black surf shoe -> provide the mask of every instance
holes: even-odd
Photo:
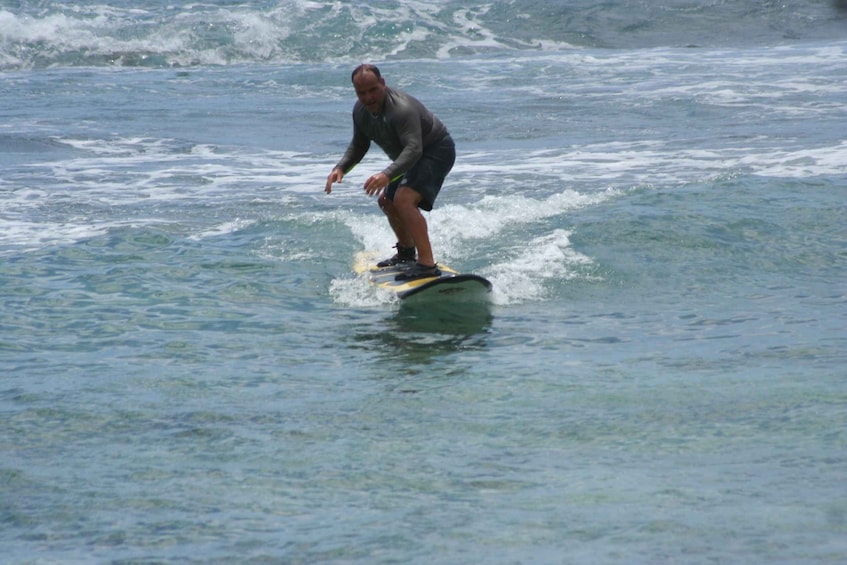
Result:
[[[436,265],[432,266],[426,266],[416,262],[411,268],[404,272],[395,276],[395,281],[408,281],[422,278],[437,277],[441,276],[441,272]]]
[[[377,263],[377,267],[382,268],[395,266],[413,262],[416,260],[416,251],[415,247],[403,247],[398,243],[394,246],[397,250],[397,253],[393,256]]]

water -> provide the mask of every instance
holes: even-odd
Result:
[[[0,561],[10,563],[94,562],[479,563],[835,563],[847,560],[847,388],[847,279],[845,14],[838,3],[653,2],[395,2],[377,3],[253,2],[145,2],[7,2],[0,7],[0,281],[4,306],[0,323]],[[437,260],[487,276],[495,285],[489,315],[463,321],[405,309],[351,273],[358,252],[388,253],[393,240],[382,216],[360,186],[385,160],[376,150],[327,197],[323,181],[350,138],[350,68],[364,60],[377,62],[390,83],[417,95],[444,120],[458,143],[458,161],[429,220]]]

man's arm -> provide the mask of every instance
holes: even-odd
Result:
[[[359,129],[354,123],[354,135],[347,149],[341,159],[332,170],[328,176],[325,187],[325,192],[330,195],[332,188],[332,184],[341,182],[346,173],[357,165],[368,151],[370,146],[370,140]]]
[[[325,193],[330,194],[332,190],[332,184],[341,182],[344,176],[344,171],[338,167],[334,167],[328,176],[325,187]]]
[[[370,147],[370,139],[354,124],[354,133],[352,139],[340,161],[337,163],[335,168],[339,168],[346,174],[359,163],[368,151]]]
[[[400,154],[383,172],[389,179],[394,179],[408,171],[419,160],[423,153],[423,142],[420,115],[411,106],[394,116],[393,125],[403,148]]]

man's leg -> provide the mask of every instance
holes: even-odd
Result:
[[[412,236],[406,228],[404,223],[392,200],[383,193],[378,200],[378,204],[387,217],[390,226],[395,234],[397,241],[402,247],[411,248],[416,245]]]
[[[409,186],[399,186],[395,194],[392,208],[401,230],[411,238],[418,252],[418,263],[425,266],[434,266],[436,263],[434,259],[428,233],[427,222],[417,206],[421,200],[421,195]],[[399,240],[401,235],[395,230]],[[391,222],[391,214],[388,221]]]

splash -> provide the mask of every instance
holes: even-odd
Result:
[[[556,285],[564,281],[588,277],[593,263],[590,258],[572,249],[569,230],[553,227],[556,219],[576,209],[602,202],[618,194],[611,191],[589,196],[568,190],[542,199],[534,199],[521,196],[486,196],[478,203],[446,205],[429,215],[431,238],[438,260],[460,271],[477,272],[490,279],[494,284],[492,299],[495,304],[504,305],[545,299]],[[362,249],[359,254],[373,259],[383,254],[388,255],[393,236],[384,218],[376,214],[347,214],[340,217]],[[354,277],[351,273],[333,281],[333,297],[344,305],[371,306],[397,301],[393,296],[375,296],[374,290],[363,277]],[[538,234],[529,238],[524,237],[528,233]]]
[[[541,300],[548,297],[552,287],[561,282],[586,277],[586,266],[590,266],[594,263],[590,258],[572,249],[570,241],[571,231],[558,229],[549,234],[533,238],[527,242],[512,248],[512,258],[489,267],[483,272],[494,284],[493,299],[496,304],[504,305]]]

